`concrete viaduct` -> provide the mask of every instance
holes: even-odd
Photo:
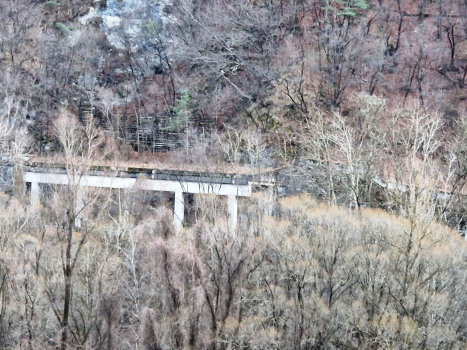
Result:
[[[141,167],[90,166],[84,174],[72,176],[63,163],[27,162],[23,170],[23,180],[30,185],[31,209],[36,210],[40,203],[40,184],[69,185],[115,189],[137,189],[141,190],[171,192],[175,193],[174,208],[174,227],[178,232],[183,228],[185,205],[184,194],[213,194],[227,197],[228,212],[229,216],[228,229],[232,233],[236,231],[238,211],[237,204],[237,197],[250,197],[255,185],[273,187],[275,183],[275,177],[271,172],[266,175],[258,176],[228,172],[181,170],[154,169],[147,166]],[[75,205],[78,213],[85,204],[78,190]],[[74,221],[77,228],[81,227],[81,218],[79,217]]]

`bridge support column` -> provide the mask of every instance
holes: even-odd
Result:
[[[130,210],[129,209],[130,205],[129,201],[130,197],[130,191],[127,189],[120,189],[119,196],[119,200],[121,208],[121,214],[123,214],[123,219],[128,219],[130,214]]]
[[[228,229],[231,234],[235,234],[237,226],[238,207],[237,198],[235,195],[229,195],[227,199],[228,209],[229,220],[228,221]]]
[[[268,195],[268,204],[266,209],[266,213],[268,216],[272,216],[274,212],[276,202],[277,198],[277,190],[275,186],[270,186],[267,191]]]
[[[82,188],[78,187],[77,189],[76,187],[75,209],[75,220],[74,224],[76,229],[81,229],[82,225],[82,211],[84,207],[84,203],[83,196]]]
[[[183,226],[184,220],[184,197],[183,192],[179,191],[175,192],[174,211],[174,226],[177,233],[180,232]]]
[[[40,190],[39,183],[37,182],[30,182],[31,186],[30,187],[31,192],[30,193],[30,207],[32,212],[34,212],[38,210],[40,203]]]

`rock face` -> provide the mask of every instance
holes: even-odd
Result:
[[[97,11],[93,10],[96,14],[94,15],[102,17],[102,27],[111,45],[119,49],[130,48],[133,52],[139,49],[145,40],[143,32],[144,28],[158,31],[162,31],[170,19],[165,11],[166,7],[170,4],[169,0],[152,1],[150,0],[107,0],[105,6],[101,9]]]

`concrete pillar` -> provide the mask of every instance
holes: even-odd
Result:
[[[174,213],[174,225],[176,232],[180,232],[183,226],[184,220],[184,197],[183,192],[179,191],[178,191],[176,192],[175,192]]]
[[[266,209],[266,215],[271,216],[273,215],[277,198],[277,190],[275,186],[270,186],[267,191],[268,195],[268,201]]]
[[[75,216],[76,214],[75,221],[75,228],[80,229],[81,229],[82,225],[82,211],[84,207],[83,192],[81,187],[77,187],[76,189],[75,208]]]
[[[238,206],[237,201],[237,197],[234,195],[229,195],[227,199],[228,209],[229,220],[228,221],[228,229],[231,234],[235,234],[237,226]]]
[[[31,211],[34,212],[38,210],[40,203],[40,190],[39,183],[37,182],[31,182],[30,191],[31,189],[30,196],[30,201]]]
[[[130,194],[129,190],[125,189],[120,189],[119,196],[119,201],[120,203],[123,216],[124,219],[128,219],[130,215],[130,209],[129,211],[130,204],[129,202],[130,198]]]

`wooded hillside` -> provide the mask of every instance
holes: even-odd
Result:
[[[0,173],[10,176],[0,198],[0,349],[224,349],[464,349],[467,343],[466,296],[467,271],[464,234],[466,229],[467,125],[467,2],[459,0],[93,0],[0,0]],[[96,169],[113,169],[119,161],[148,168],[189,169],[205,173],[226,169],[238,175],[248,170],[258,191],[254,196],[239,200],[236,231],[230,231],[226,197],[198,194],[187,196],[187,214],[180,231],[172,225],[173,194],[154,194],[137,187],[123,190],[80,186],[74,181]],[[59,162],[69,177],[68,185],[41,185],[40,203],[34,203],[21,174],[26,161]],[[265,168],[277,175],[277,182],[263,194]]]
[[[296,123],[314,116],[316,107],[326,113],[331,109],[349,117],[355,107],[353,99],[357,93],[365,93],[386,99],[391,107],[411,106],[415,103],[431,112],[441,113],[444,123],[452,128],[465,109],[464,83],[466,72],[466,6],[463,1],[452,0],[426,1],[346,1],[203,1],[183,0],[164,3],[143,0],[134,2],[132,12],[122,5],[132,1],[46,1],[4,0],[1,4],[2,27],[0,49],[3,113],[18,124],[27,124],[35,139],[31,150],[39,153],[60,148],[53,141],[53,122],[64,111],[70,112],[84,123],[92,114],[98,126],[121,148],[129,145],[138,152],[172,150],[181,144],[175,135],[195,126],[198,132],[222,129],[225,122],[266,133],[273,132],[294,153],[300,146],[286,137],[287,131],[297,132]]]

